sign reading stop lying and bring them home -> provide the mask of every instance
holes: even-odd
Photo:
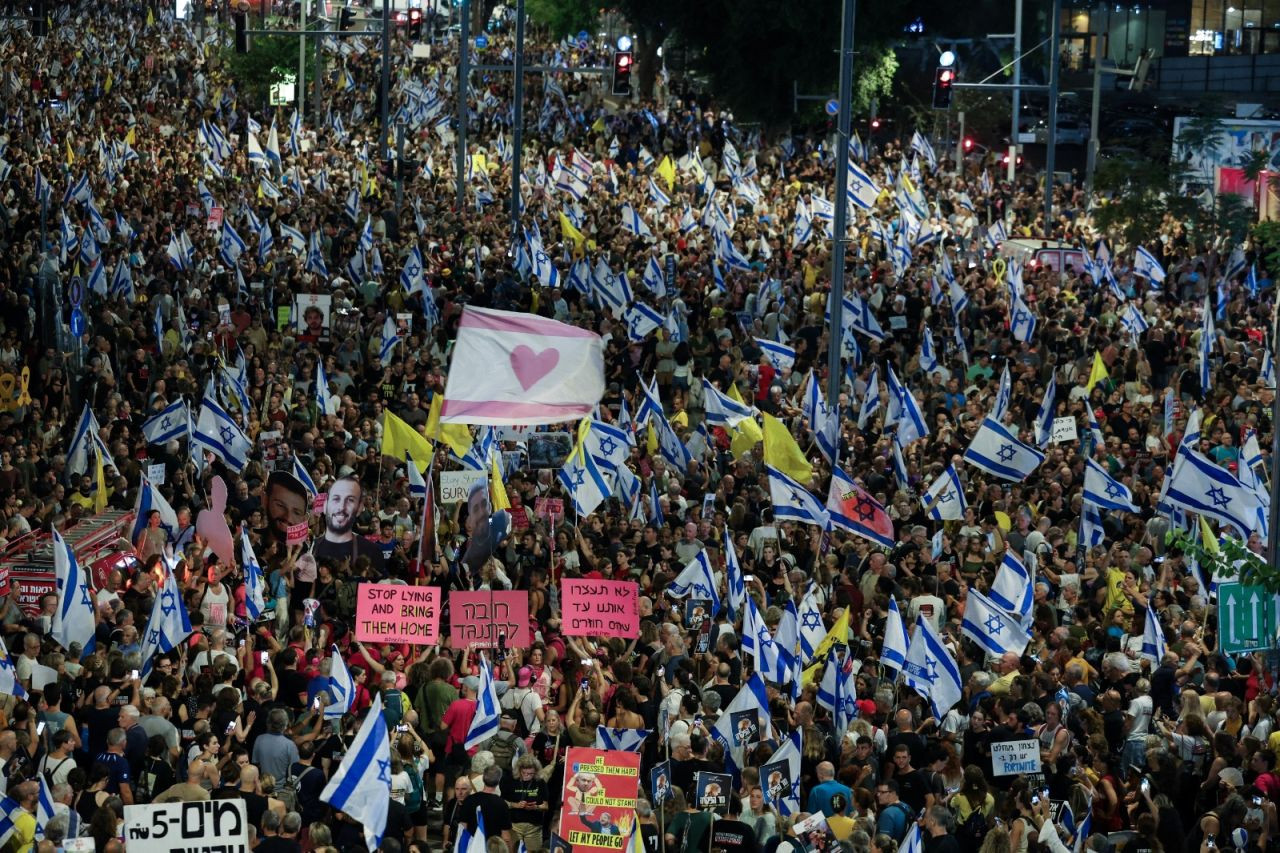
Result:
[[[124,806],[123,836],[129,853],[248,853],[248,821],[245,801],[237,799]]]
[[[562,582],[563,610],[563,631],[566,636],[598,636],[632,638],[639,636],[638,584],[630,581],[614,581],[566,578]]]
[[[1217,596],[1219,635],[1223,652],[1231,654],[1247,653],[1272,648],[1277,628],[1277,610],[1274,597],[1261,587],[1232,582],[1219,584]]]
[[[1041,773],[1040,743],[1037,739],[996,742],[990,745],[992,758],[992,776],[1016,775],[1020,774],[1028,775]]]
[[[440,588],[425,586],[406,586],[369,583],[361,583],[358,587],[355,633],[356,639],[362,642],[432,645],[438,642],[441,595]]]

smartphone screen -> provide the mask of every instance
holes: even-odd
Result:
[[[267,652],[261,652],[260,655],[260,661],[263,666],[267,665],[269,660],[269,656]]]

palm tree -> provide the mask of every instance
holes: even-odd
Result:
[[[1210,114],[1193,116],[1185,125],[1175,140],[1186,160],[1201,161],[1204,177],[1212,178],[1211,163],[1216,157],[1222,147],[1221,132],[1221,122],[1218,116]]]

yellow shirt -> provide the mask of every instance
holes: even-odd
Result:
[[[1114,568],[1107,568],[1105,572],[1107,591],[1104,608],[1108,613],[1118,609],[1131,613],[1133,609],[1132,603],[1122,589],[1122,585],[1124,578],[1124,572]]]
[[[36,827],[35,817],[24,809],[20,809],[18,818],[14,821],[15,829],[14,833],[10,838],[7,845],[7,850],[11,853],[22,853],[31,849],[35,841]]]
[[[1012,682],[1020,673],[1019,669],[1015,669],[1001,676],[992,682],[988,689],[991,694],[995,696],[1000,696],[1007,695],[1010,691]]]

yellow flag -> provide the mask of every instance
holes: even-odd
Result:
[[[592,125],[592,130],[596,132],[605,132],[606,126],[603,120],[603,117],[599,117]]]
[[[136,126],[130,128],[125,137],[125,143],[132,146],[136,143]]]
[[[65,141],[66,147],[66,165],[69,167],[74,164],[75,158],[69,137],[67,137]]]
[[[1211,529],[1203,516],[1199,516],[1199,521],[1201,536],[1201,542],[1202,546],[1206,552],[1212,555],[1216,555],[1220,553],[1220,547],[1217,538]]]
[[[470,449],[472,444],[471,435],[465,424],[440,424],[440,418],[443,401],[443,395],[438,393],[433,396],[426,426],[426,436],[433,440],[441,440],[459,457],[464,456]]]
[[[735,427],[730,429],[731,441],[731,452],[736,460],[751,451],[763,438],[763,433],[759,425],[754,418],[749,418],[742,421]],[[735,383],[731,383],[727,395],[736,402],[746,405]]]
[[[153,27],[155,24],[155,18],[152,9],[149,7],[147,11],[146,24],[147,27]]]
[[[1095,356],[1087,383],[1086,388],[1086,392],[1091,392],[1094,386],[1099,382],[1103,380],[1109,380],[1109,375],[1099,353],[1095,351]]]
[[[472,155],[472,162],[473,170],[477,172],[483,172],[488,173],[486,156],[482,153],[478,152]]]
[[[572,240],[575,245],[575,253],[582,253],[585,241],[585,237],[581,231],[575,227],[564,212],[559,213],[562,236],[563,238]]]
[[[104,84],[104,94],[109,94],[113,85],[114,80],[112,72],[109,72],[106,80]]]
[[[389,411],[385,411],[382,438],[382,453],[386,456],[391,456],[402,461],[407,453],[422,471],[431,465],[434,450],[427,438],[420,434],[408,423]]]
[[[647,428],[646,449],[647,453],[651,456],[657,453],[659,447],[659,443],[656,430],[652,423],[649,423]]]
[[[815,663],[802,673],[801,686],[806,687],[813,683],[818,673],[826,662],[830,647],[835,643],[848,643],[850,609],[846,607],[814,652],[812,659]]]
[[[94,509],[95,513],[100,513],[104,512],[107,506],[108,494],[105,478],[102,454],[101,449],[95,449],[95,471],[96,489],[94,499]]]
[[[768,413],[762,413],[763,421],[764,462],[807,487],[812,477],[812,468],[797,443],[783,423]]]
[[[498,458],[491,458],[490,489],[491,504],[494,511],[507,509],[511,507],[502,477],[501,469]]]
[[[666,155],[656,169],[656,173],[666,181],[669,192],[673,190],[676,173],[675,166],[669,155]]]

